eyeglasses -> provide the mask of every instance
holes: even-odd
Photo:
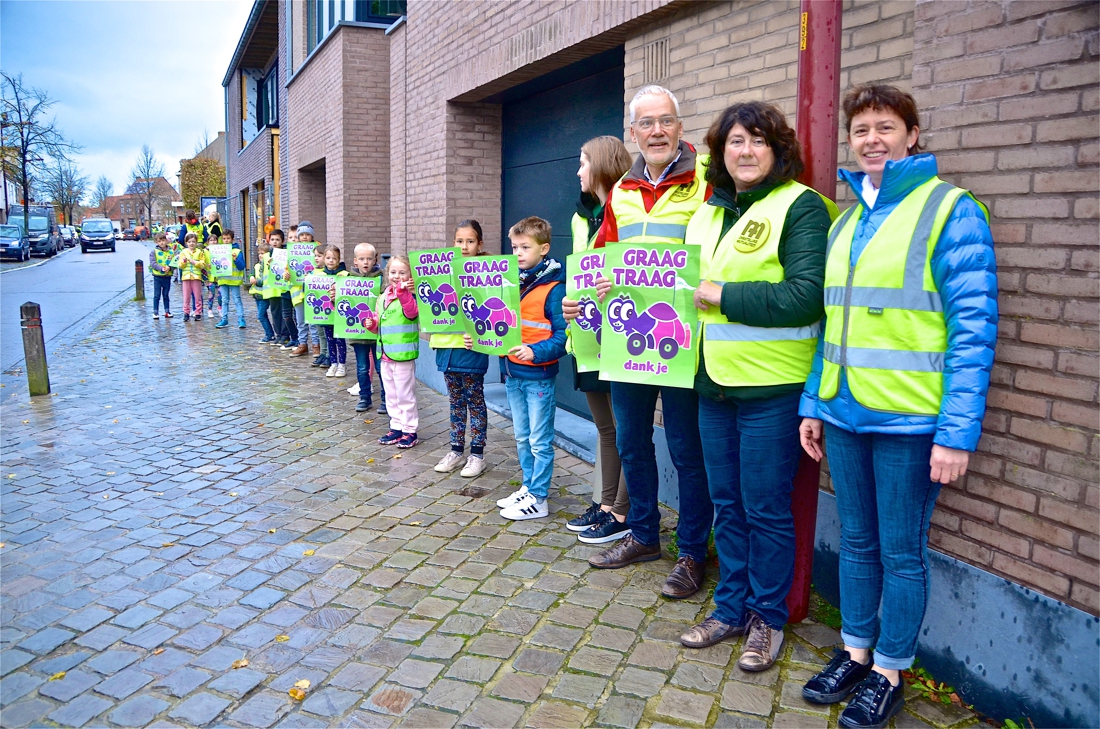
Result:
[[[657,119],[649,118],[642,118],[632,123],[639,129],[643,131],[650,131],[658,122],[663,130],[671,130],[679,120],[676,116],[663,116]]]

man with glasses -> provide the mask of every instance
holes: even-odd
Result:
[[[661,394],[666,440],[678,475],[679,521],[677,528],[678,561],[661,591],[665,597],[684,599],[699,591],[705,576],[704,566],[713,514],[698,429],[698,399],[693,389],[612,382],[612,404],[617,426],[617,441],[630,499],[627,523],[632,531],[613,547],[590,558],[592,567],[610,569],[660,558],[658,496],[659,482],[653,437],[653,423],[657,398]],[[707,158],[681,139],[683,130],[677,98],[668,89],[653,85],[642,88],[630,102],[631,138],[642,152],[629,172],[614,187],[608,199],[604,223],[595,245],[618,243],[658,243],[683,244],[688,221],[710,193],[704,177]],[[601,278],[601,294],[605,296],[612,284]]]

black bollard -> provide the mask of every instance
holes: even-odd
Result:
[[[40,305],[32,302],[27,302],[20,307],[21,322],[28,387],[31,396],[46,395],[50,394],[50,386],[43,331],[42,326]]]
[[[136,301],[145,301],[144,280],[144,266],[143,261],[137,260],[135,263],[135,289],[136,293],[135,298]]]

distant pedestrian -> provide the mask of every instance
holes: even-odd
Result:
[[[230,257],[232,268],[232,272],[230,276],[217,279],[222,308],[221,317],[215,328],[224,328],[228,326],[228,319],[231,297],[236,306],[239,328],[245,328],[246,324],[240,289],[244,277],[245,267],[245,259],[242,249],[236,244],[234,231],[226,229],[222,233],[220,238],[223,245],[229,245],[231,249]]]
[[[154,239],[156,247],[150,254],[149,261],[150,270],[153,277],[154,289],[153,305],[154,309],[153,319],[159,319],[159,305],[163,300],[165,318],[173,318],[170,309],[170,293],[173,274],[173,269],[170,265],[174,255],[166,235],[162,232],[155,234]]]
[[[192,232],[185,234],[184,242],[186,247],[180,254],[180,267],[183,286],[183,298],[184,321],[190,321],[192,311],[196,321],[202,320],[203,302],[202,285],[203,273],[209,269],[209,252],[198,248],[198,236]]]
[[[379,349],[382,355],[382,376],[387,398],[387,407],[390,417],[390,430],[378,440],[383,445],[396,445],[400,448],[411,448],[418,443],[417,431],[419,422],[416,388],[415,361],[419,353],[419,328],[417,318],[417,305],[412,291],[411,264],[405,254],[394,254],[390,258],[386,271],[388,286],[378,300],[376,316],[372,317],[367,327],[379,334]]]

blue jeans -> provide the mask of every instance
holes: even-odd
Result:
[[[788,618],[786,599],[792,583],[795,557],[795,532],[791,506],[792,485],[801,457],[798,408],[801,391],[768,399],[744,401],[715,401],[704,398],[699,399],[699,430],[708,434],[702,445],[711,496],[715,510],[714,535],[721,575],[715,594],[714,617],[726,624],[745,625],[746,611],[754,612],[775,630],[783,627]]]
[[[368,341],[362,340],[348,340],[351,344],[355,353],[357,381],[360,387],[360,401],[370,403],[372,398],[372,384],[370,370],[370,357],[373,356],[376,370],[379,376],[381,404],[385,404],[385,391],[382,385],[381,372],[381,362],[377,353],[377,340]]]
[[[219,285],[219,296],[222,303],[222,311],[220,323],[227,323],[230,309],[230,300],[236,306],[236,310],[238,314],[238,321],[240,328],[246,325],[243,305],[239,286]]]
[[[300,345],[297,325],[295,319],[295,309],[290,292],[284,292],[280,297],[282,304],[281,308],[285,337],[290,339],[289,344],[293,346]]]
[[[524,483],[530,493],[539,499],[547,499],[553,469],[554,455],[553,439],[555,432],[556,395],[554,379],[527,380],[514,377],[506,377],[506,390],[512,417],[514,434]]]
[[[294,307],[297,330],[297,339],[300,344],[304,344],[308,346],[310,343],[310,325],[306,324],[304,304],[304,299],[303,302]]]
[[[707,541],[713,520],[713,510],[703,458],[699,432],[698,397],[694,390],[629,383],[611,382],[612,404],[617,430],[616,442],[629,493],[630,506],[626,521],[635,539],[648,546],[659,546],[658,476],[653,431],[653,421],[658,393],[662,397],[666,439],[670,456],[677,472],[679,496],[679,520],[677,528],[677,542],[680,553],[702,562],[706,557]]]
[[[257,304],[257,317],[264,331],[265,338],[272,339],[275,337],[275,332],[270,321],[268,314],[270,300],[261,298],[256,300]]]
[[[154,295],[153,299],[154,315],[159,314],[159,303],[163,300],[164,309],[165,313],[170,313],[170,294],[172,279],[170,275],[164,276],[152,275],[154,286]]]
[[[940,485],[931,481],[929,461],[934,435],[855,434],[825,423],[825,444],[841,525],[840,584],[842,629],[841,636],[845,644],[854,648],[875,648],[874,662],[882,668],[905,670],[912,665],[928,599],[930,579],[927,550],[927,533]]]

